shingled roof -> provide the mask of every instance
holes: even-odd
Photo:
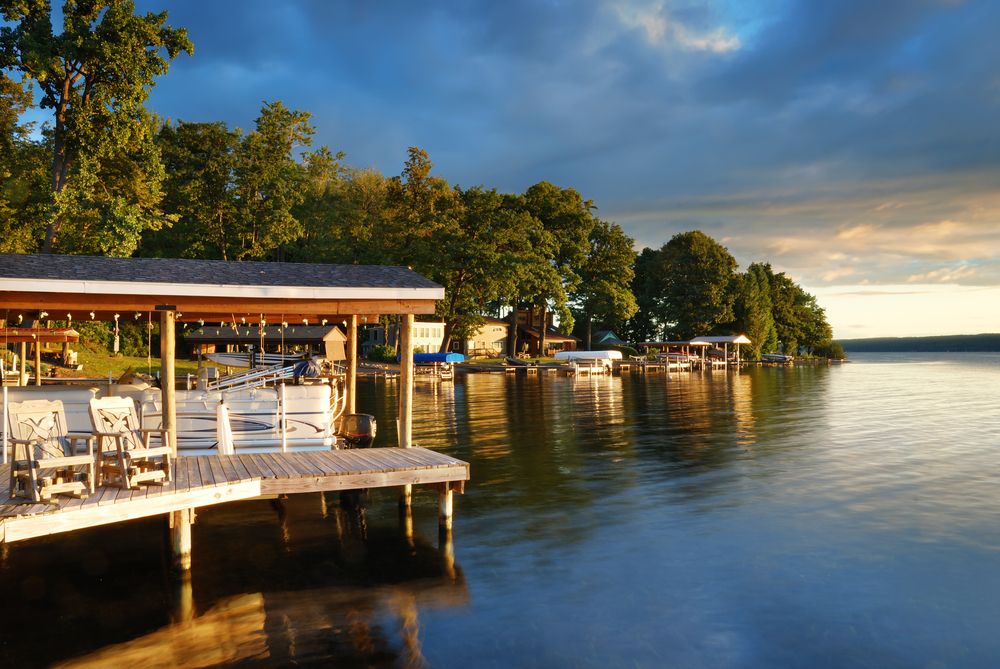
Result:
[[[265,316],[269,322],[305,318],[314,321],[352,314],[368,316],[385,313],[433,314],[435,301],[444,298],[444,288],[406,267],[263,262],[234,262],[186,259],[128,258],[0,253],[0,309],[25,316],[44,310],[68,321],[74,311],[78,320],[84,312],[98,320],[106,320],[121,311],[185,311],[187,319],[232,320],[234,315]]]
[[[441,289],[438,285],[406,267],[355,265],[332,265],[299,263],[251,262],[158,258],[130,258],[0,253],[0,290],[10,280],[88,282],[126,284],[176,284],[210,286],[404,289]],[[16,288],[23,291],[31,288]]]

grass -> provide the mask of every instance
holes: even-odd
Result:
[[[160,371],[161,367],[159,358],[155,357],[150,360],[145,357],[135,357],[117,356],[109,352],[95,352],[82,347],[76,350],[78,364],[84,367],[80,371],[58,366],[57,377],[62,378],[78,378],[107,379],[110,372],[113,379],[118,379],[131,367],[133,371],[145,374],[150,374],[155,377]],[[187,374],[197,375],[198,362],[179,358],[175,361],[175,372],[178,377]],[[53,366],[42,361],[42,375],[49,375]],[[33,375],[34,361],[30,358],[27,362],[28,373]],[[201,366],[218,366],[206,360]]]

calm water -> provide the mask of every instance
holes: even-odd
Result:
[[[163,519],[149,519],[9,546],[2,558],[0,593],[5,606],[0,665],[28,667],[68,666],[401,667],[996,667],[1000,657],[1000,354],[855,354],[849,365],[585,379],[488,375],[417,383],[416,442],[472,462],[472,481],[457,502],[452,545],[437,533],[435,492],[416,491],[413,540],[401,533],[393,491],[375,491],[355,506],[332,495],[230,504],[203,511],[194,530],[194,568],[188,585],[168,576]],[[394,443],[394,384],[362,380],[362,406],[379,417],[381,444]]]

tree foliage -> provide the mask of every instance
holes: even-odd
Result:
[[[656,279],[659,284],[663,301],[666,335],[672,339],[689,339],[695,336],[713,333],[717,327],[733,320],[731,282],[737,263],[727,250],[702,232],[697,230],[676,235],[661,248]]]
[[[73,217],[74,239],[83,232],[115,236],[113,242],[94,241],[90,250],[119,255],[132,254],[144,229],[156,229],[165,222],[156,206],[160,197],[161,162],[151,139],[151,118],[144,105],[157,77],[167,73],[169,62],[182,52],[194,52],[185,30],[164,26],[168,13],[135,15],[134,4],[127,0],[67,0],[62,7],[63,23],[60,33],[53,30],[49,0],[0,0],[0,16],[11,25],[0,29],[0,69],[16,70],[37,84],[42,94],[40,106],[54,111],[54,122],[50,129],[52,206],[42,252],[55,251],[63,223]],[[75,243],[62,250],[80,250]]]
[[[639,308],[631,287],[635,276],[634,267],[636,256],[633,246],[634,240],[626,235],[617,224],[595,219],[588,240],[589,249],[576,272],[580,278],[579,286],[574,295],[574,301],[584,321],[584,346],[590,351],[592,323],[595,319],[605,325],[615,327],[635,315]]]

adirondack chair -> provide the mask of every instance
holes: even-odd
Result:
[[[67,432],[64,409],[61,401],[33,400],[8,404],[9,425],[14,454],[11,468],[10,497],[24,497],[36,502],[47,501],[55,494],[64,494],[76,497],[85,497],[94,492],[96,483],[95,470],[94,437],[89,434],[71,434]],[[86,443],[86,454],[79,454],[77,444],[82,441]]]
[[[98,475],[102,485],[114,485],[128,489],[137,488],[140,483],[161,484],[171,480],[170,467],[171,448],[167,443],[168,429],[141,429],[134,401],[125,397],[106,397],[91,400],[89,409],[94,435],[98,439],[97,458]],[[150,447],[150,438],[153,433],[161,433],[161,447]]]

